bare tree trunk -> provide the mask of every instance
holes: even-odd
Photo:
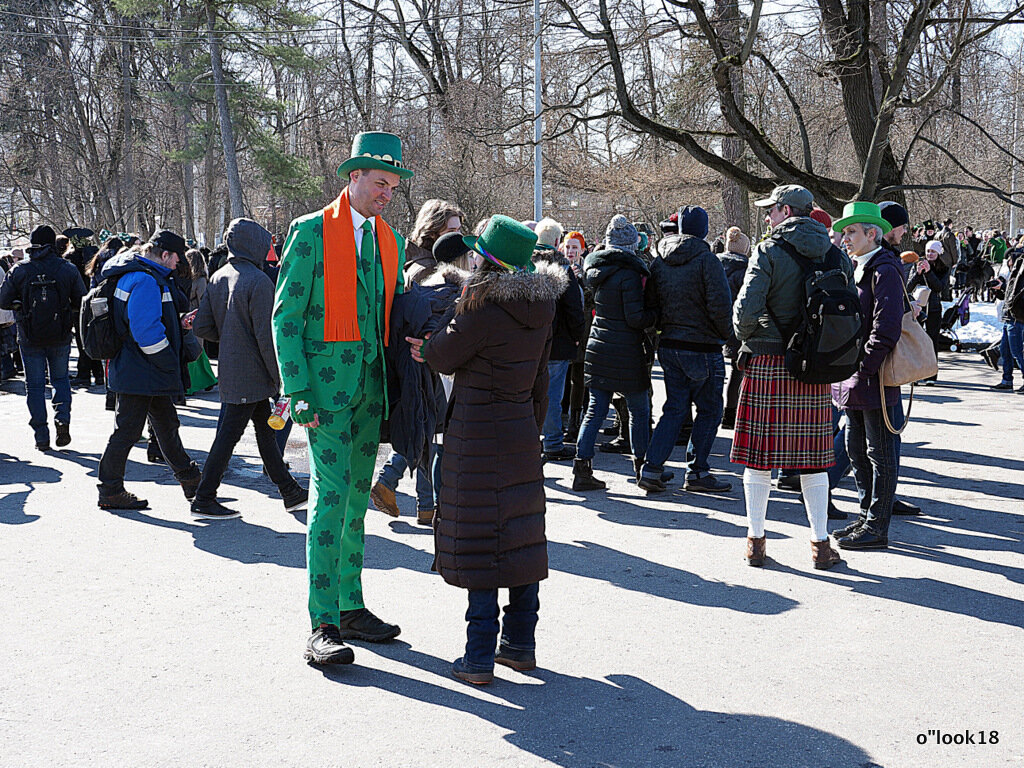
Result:
[[[122,104],[123,158],[122,212],[127,232],[138,232],[138,213],[137,196],[135,191],[131,101],[130,38],[124,35],[120,50],[122,82]]]
[[[749,235],[749,191],[732,177],[722,175],[722,197],[725,227],[736,226]],[[722,23],[722,37],[729,53],[734,53],[739,50],[743,31],[738,6],[738,0],[716,0],[715,11]],[[744,159],[745,143],[742,139],[726,137],[722,141],[722,154],[724,159],[742,168],[747,168]],[[745,93],[741,68],[737,67],[730,72],[731,85],[737,103],[742,105]]]
[[[214,82],[214,88],[223,149],[230,205],[231,217],[236,218],[244,216],[244,206],[241,183],[238,169],[235,143],[224,76],[221,47],[215,32],[215,14],[211,2],[206,3],[208,36]]]

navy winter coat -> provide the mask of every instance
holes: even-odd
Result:
[[[0,287],[0,305],[4,309],[14,309],[15,302],[23,302],[28,283],[38,274],[45,274],[51,277],[57,285],[57,290],[67,311],[60,327],[54,327],[52,338],[39,340],[30,339],[25,329],[22,310],[15,312],[21,344],[29,345],[39,343],[40,346],[57,346],[70,343],[74,314],[78,309],[85,291],[85,286],[75,266],[59,257],[50,245],[29,247],[27,257],[13,266]]]

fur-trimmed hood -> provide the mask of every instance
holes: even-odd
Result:
[[[472,277],[473,273],[459,268],[453,264],[441,262],[430,276],[423,280],[422,284],[426,287],[435,287],[441,285],[456,285],[461,287]]]
[[[564,269],[556,264],[541,263],[536,265],[536,271],[532,273],[523,271],[515,272],[493,269],[486,269],[473,273],[467,285],[466,295],[458,303],[457,312],[461,314],[480,308],[488,301],[500,306],[517,320],[528,327],[536,327],[551,320],[551,311],[547,309],[542,312],[531,311],[531,304],[542,302],[555,302],[568,288],[568,277]]]

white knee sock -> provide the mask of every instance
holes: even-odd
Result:
[[[820,541],[827,539],[827,513],[829,494],[829,484],[827,472],[817,472],[810,474],[801,474],[800,478],[805,508],[812,532],[812,541]]]
[[[744,471],[743,482],[748,523],[748,536],[758,538],[765,536],[764,530],[767,508],[771,487],[771,470],[758,470],[747,467]]]

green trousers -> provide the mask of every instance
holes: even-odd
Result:
[[[309,583],[308,608],[313,629],[322,624],[339,625],[341,611],[364,608],[361,580],[364,548],[364,519],[367,508],[378,447],[384,400],[380,359],[363,366],[360,390],[347,407],[338,411],[318,410],[321,426],[307,430],[311,476],[311,482],[307,528],[307,572]]]

